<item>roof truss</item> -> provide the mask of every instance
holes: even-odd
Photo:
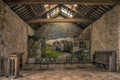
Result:
[[[11,8],[13,11],[25,21],[31,24],[31,23],[36,26],[37,23],[39,27],[39,24],[43,23],[52,22],[68,22],[77,23],[78,27],[80,24],[80,27],[84,27],[84,28],[88,26],[93,22],[98,19],[106,12],[113,8],[116,4],[120,3],[120,0],[4,0]],[[62,7],[69,9],[68,10],[73,12],[74,14],[73,19],[69,18],[69,16],[64,15],[61,13],[57,14],[59,15],[57,16],[53,17],[48,20],[46,17],[47,13],[51,12],[54,8],[55,8],[57,7],[61,8]],[[60,15],[64,17],[66,19],[58,19],[55,17],[58,17]],[[49,8],[44,8],[44,4],[46,4],[49,3]],[[74,7],[73,7],[73,4],[77,4],[80,6]],[[55,18],[57,19],[52,19]]]

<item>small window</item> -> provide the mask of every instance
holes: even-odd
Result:
[[[78,47],[79,42],[78,44],[78,42],[74,42],[74,47]]]

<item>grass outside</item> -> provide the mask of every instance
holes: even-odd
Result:
[[[60,51],[55,51],[53,50],[51,45],[47,45],[45,50],[46,52],[46,56],[49,57],[57,57],[62,55],[62,52]]]

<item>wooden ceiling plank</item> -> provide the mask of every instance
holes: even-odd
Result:
[[[102,13],[98,12],[100,11],[95,11],[93,14],[99,17],[104,13]]]
[[[106,12],[105,10],[101,10],[100,8],[95,11],[98,12],[102,14]]]
[[[95,13],[94,13],[89,16],[92,20],[96,20],[101,16]]]
[[[19,15],[20,14],[29,13],[30,14],[28,9],[25,7],[24,9],[16,13]]]
[[[98,8],[100,9],[100,10],[104,12],[108,11],[108,8],[107,10],[102,6]]]
[[[84,11],[85,14],[91,7],[84,7],[86,6],[80,8],[82,9],[80,10]]]
[[[29,15],[23,15],[25,16],[19,16],[24,19],[22,20],[25,20],[26,16],[32,17]]]
[[[26,15],[30,15],[30,12],[29,14],[26,10],[25,12],[19,14],[17,14],[22,16]]]
[[[107,6],[103,6],[103,7],[105,10],[105,12],[109,10],[110,9],[112,9]]]
[[[16,13],[20,12],[20,11],[25,9],[25,6],[22,6],[22,7],[16,10],[14,10]]]
[[[13,8],[11,9],[16,10],[22,7],[22,5],[18,5]]]

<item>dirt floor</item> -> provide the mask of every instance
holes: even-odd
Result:
[[[77,65],[59,65],[61,64],[54,66],[56,65],[53,65],[49,66],[49,69],[47,70],[42,69],[38,70],[39,69],[29,70],[25,70],[21,71],[21,73],[23,77],[17,78],[18,79],[14,79],[11,77],[7,78],[3,77],[0,77],[0,80],[120,80],[120,73],[115,72],[111,72],[96,68],[93,66],[89,64],[86,64],[84,68],[76,66]],[[79,66],[81,66],[80,64]]]

